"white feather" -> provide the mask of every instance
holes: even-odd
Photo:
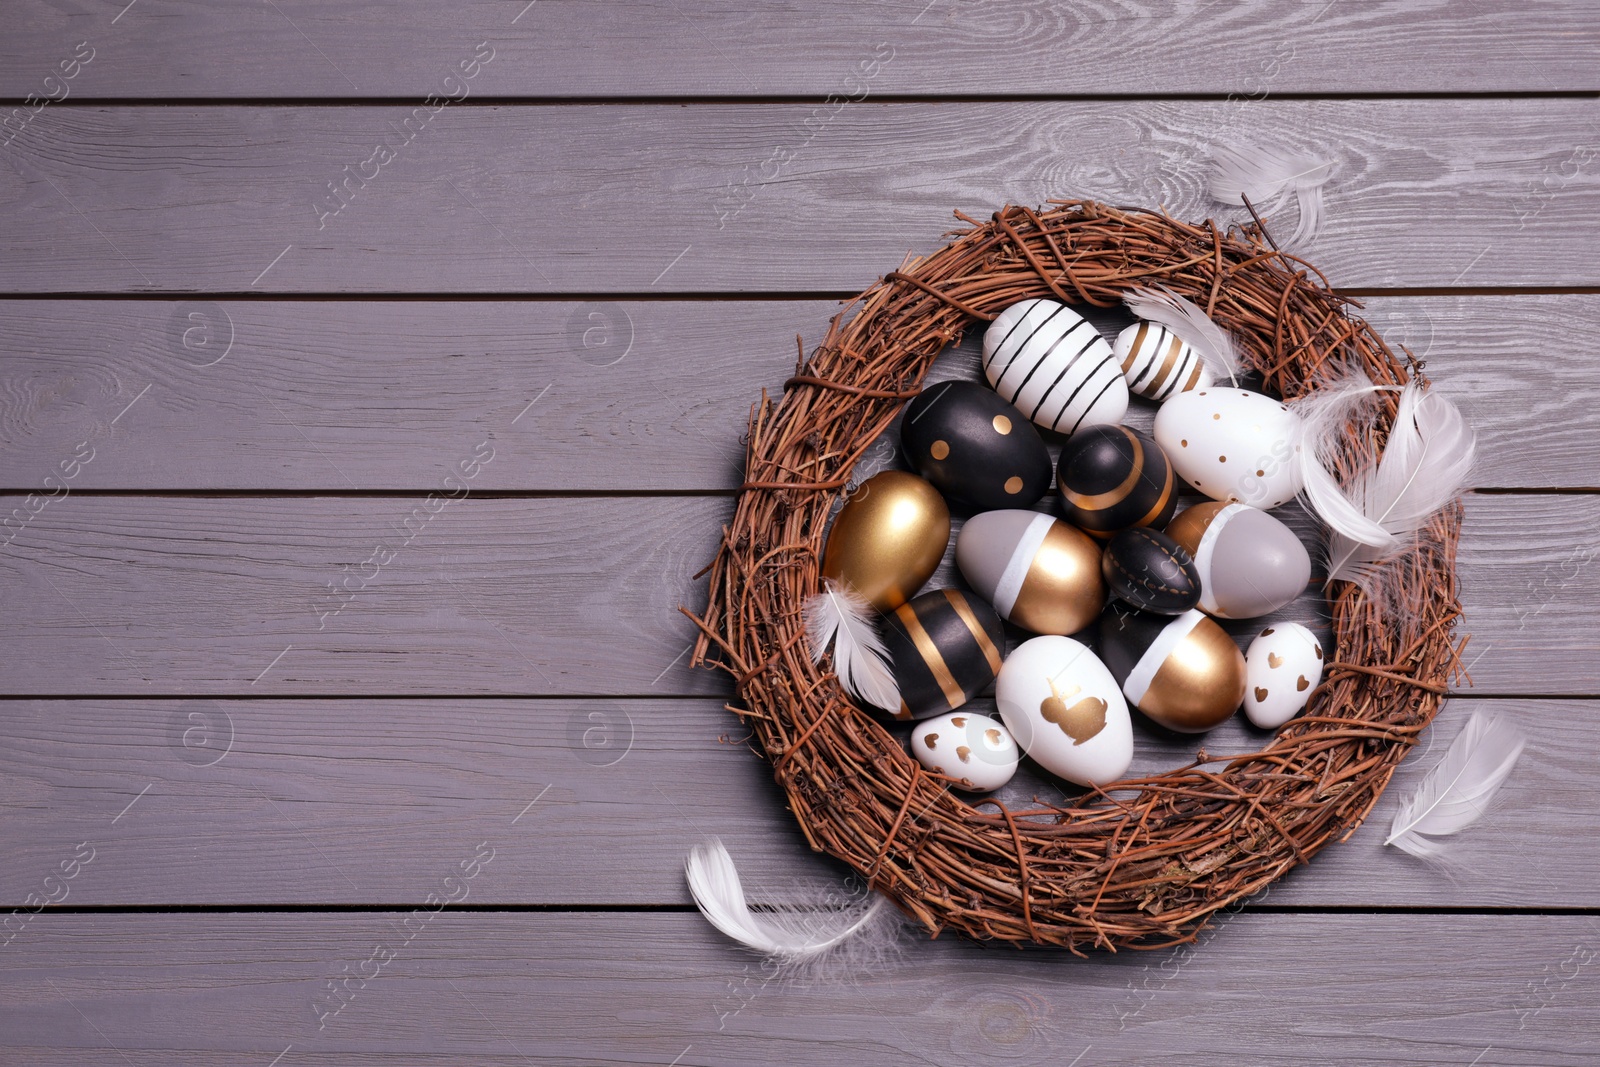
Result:
[[[1428,772],[1415,792],[1401,805],[1394,818],[1386,845],[1393,845],[1419,858],[1438,859],[1444,850],[1441,844],[1428,838],[1452,835],[1469,827],[1483,815],[1497,790],[1509,775],[1524,748],[1526,739],[1514,725],[1487,712],[1475,712],[1438,765]]]
[[[1198,352],[1216,378],[1227,377],[1236,382],[1241,365],[1237,347],[1232,337],[1220,327],[1197,305],[1164,287],[1131,289],[1124,297],[1124,303],[1128,310],[1138,318],[1164,326]]]
[[[1387,530],[1365,515],[1347,496],[1329,469],[1345,437],[1346,426],[1362,406],[1370,403],[1375,393],[1387,388],[1373,385],[1362,370],[1353,370],[1344,376],[1326,384],[1289,405],[1300,418],[1299,462],[1305,495],[1313,510],[1331,530],[1348,539],[1372,545],[1387,543],[1390,536]]]
[[[898,711],[901,701],[898,686],[890,669],[888,654],[873,624],[873,607],[852,590],[830,579],[825,581],[824,590],[808,598],[804,606],[807,642],[813,662],[820,662],[832,644],[834,670],[844,688],[853,695],[887,711]]]
[[[1219,202],[1240,204],[1245,196],[1264,214],[1272,210],[1292,192],[1298,202],[1299,222],[1286,244],[1299,246],[1313,239],[1320,230],[1322,218],[1322,189],[1333,173],[1333,162],[1309,153],[1286,151],[1246,145],[1237,148],[1219,146],[1213,149],[1210,195]]]
[[[715,837],[693,847],[685,863],[689,888],[701,912],[721,932],[787,969],[803,963],[815,968],[824,959],[847,976],[875,962],[897,947],[903,920],[885,896],[869,891],[862,895],[843,895],[828,886],[797,887],[781,900],[768,901],[764,912],[753,911],[747,902],[738,871],[724,845]]]
[[[1350,502],[1385,532],[1386,538],[1346,536],[1335,530],[1329,538],[1329,580],[1344,579],[1360,582],[1380,560],[1408,546],[1429,517],[1458,497],[1470,471],[1475,454],[1475,435],[1455,405],[1412,381],[1401,392],[1395,423],[1377,466],[1355,481],[1349,492]]]
[[[1361,372],[1354,372],[1293,403],[1302,421],[1300,462],[1307,500],[1317,515],[1329,526],[1328,581],[1345,580],[1367,587],[1376,563],[1410,546],[1430,517],[1457,497],[1469,476],[1475,452],[1475,435],[1455,405],[1414,381],[1401,388],[1396,417],[1380,458],[1342,488],[1328,467],[1345,437],[1347,423],[1360,404],[1374,393],[1398,387],[1373,385]]]

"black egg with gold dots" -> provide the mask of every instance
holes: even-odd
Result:
[[[1049,453],[1037,430],[1016,408],[989,389],[972,382],[946,381],[930,386],[908,404],[901,425],[902,445],[913,467],[953,503],[978,511],[1027,507],[1038,501],[1051,486],[1051,464]]]

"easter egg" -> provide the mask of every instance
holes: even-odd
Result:
[[[1052,469],[1048,450],[1033,425],[1014,407],[993,392],[973,382],[945,381],[927,388],[906,406],[901,425],[901,441],[912,466],[948,499],[976,510],[1029,506],[1041,498],[1050,486]]]
[[[1036,297],[1007,307],[989,326],[984,334],[982,362],[986,377],[996,392],[1038,425],[1070,435],[1082,427],[1119,423],[1128,409],[1128,387],[1113,353],[1096,328],[1064,303]]]
[[[1102,557],[1102,569],[1109,594],[1139,609],[1169,615],[1177,615],[1194,608],[1201,597],[1201,584],[1198,572],[1189,553],[1164,533],[1144,527],[1133,527],[1119,532],[1112,536]]]
[[[1088,647],[1066,636],[1046,635],[1024,642],[1007,658],[996,681],[995,696],[1000,715],[1021,749],[1052,774],[1082,785],[1104,785],[1120,779],[1132,761],[1133,747],[1131,720],[1125,700],[1112,675]]]
[[[1141,321],[1122,330],[1113,344],[1113,351],[1131,391],[1146,398],[1163,401],[1178,393],[1196,389],[1204,389],[1212,383],[1211,374],[1196,351],[1164,326],[1156,323]]]
[[[1050,516],[1027,510],[1001,510],[981,513],[967,520],[956,540],[956,562],[965,580],[981,595],[989,599],[1001,617],[1035,633],[1064,635],[1079,631],[1093,622],[1105,604],[1105,588],[1101,571],[1099,546],[1078,530]]]
[[[1074,435],[1062,448],[1057,468],[1057,483],[1063,496],[1065,515],[1068,521],[1102,540],[1118,530],[1136,526],[1163,526],[1175,511],[1178,495],[1173,469],[1161,447],[1144,433],[1121,425],[1093,427]]]
[[[1165,533],[1192,556],[1202,585],[1198,607],[1209,614],[1230,619],[1252,618],[1272,613],[1292,601],[1307,587],[1311,572],[1311,558],[1297,536],[1279,520],[1264,511],[1238,503],[1204,502],[1187,508],[1168,523]]]
[[[950,536],[950,516],[944,500],[931,484],[913,474],[893,470],[881,472],[862,482],[841,507],[829,533],[822,564],[822,575],[848,586],[882,612],[904,603],[928,581],[941,561]]]
[[[958,788],[973,791],[987,791],[999,788],[1012,778],[1019,761],[1019,749],[1011,734],[1001,722],[988,716],[962,711],[947,714],[921,722],[911,732],[910,747],[913,756],[930,772],[959,780]]]
[[[1253,639],[1246,652],[1246,690],[1242,706],[1250,721],[1258,727],[1275,728],[1287,722],[1302,710],[1321,680],[1324,660],[1322,647],[1314,634],[1306,627],[1297,623],[1279,623],[1264,630]]]
[[[1101,655],[1127,700],[1157,723],[1177,732],[1202,733],[1230,717],[1245,697],[1246,662],[1230,635],[1198,609],[1189,611],[1176,618],[1120,609],[1114,606],[1103,614],[1099,634]]]
[[[1300,444],[1301,419],[1285,405],[1262,394],[1234,388],[1215,386],[1174,395],[1157,410],[1153,433],[1186,483],[1215,500],[1246,503],[1265,510],[1283,505],[1300,491],[1302,481],[1296,454]]]
[[[1002,664],[1005,639],[1002,623],[990,605],[978,598],[953,589],[934,589],[900,605],[884,617],[883,640],[901,696],[900,709],[888,709],[899,719],[922,719],[959,708],[994,680]]]

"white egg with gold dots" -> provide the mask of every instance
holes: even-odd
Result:
[[[1216,501],[1244,503],[1264,510],[1275,508],[1294,498],[1301,488],[1302,478],[1298,459],[1301,442],[1301,419],[1289,407],[1263,394],[1225,386],[1214,386],[1174,395],[1158,409],[1152,433],[1180,476],[1191,486]]]
[[[964,709],[921,722],[912,732],[910,746],[912,753],[926,770],[957,780],[957,788],[982,792],[999,788],[1011,779],[1019,762],[1019,749],[1009,730],[999,720]]]

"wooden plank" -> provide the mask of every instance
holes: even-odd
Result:
[[[685,666],[692,629],[676,608],[701,603],[702,590],[690,577],[706,563],[733,502],[725,498],[449,499],[436,494],[426,499],[73,497],[46,503],[0,554],[0,598],[23,607],[3,624],[10,655],[0,662],[0,692],[13,695],[405,695],[679,695],[722,691],[722,678]],[[1470,496],[1458,567],[1474,646],[1468,658],[1478,689],[1496,694],[1598,695],[1590,668],[1600,602],[1594,529],[1600,522],[1600,498],[1590,495]],[[1315,619],[1321,601],[1309,594],[1286,611]],[[26,508],[26,498],[4,497],[0,517]],[[933,585],[956,579],[947,565]]]
[[[52,677],[56,692],[203,693],[702,693],[722,688],[710,673],[686,667],[694,627],[676,609],[696,596],[692,575],[708,561],[733,502],[729,499],[471,500],[469,479],[458,479],[428,495],[379,499],[120,499],[81,497],[48,502],[8,546],[0,570],[7,601],[37,605],[7,628],[11,670],[0,667],[0,692],[35,693]],[[16,670],[29,654],[83,643],[101,646],[84,656]],[[462,463],[486,454],[468,438],[458,452]],[[3,498],[0,515],[10,515],[26,498]]]
[[[473,483],[476,490],[730,490],[743,478],[739,429],[762,389],[776,393],[793,364],[795,334],[815,344],[838,305],[824,301],[409,302],[16,300],[0,303],[8,329],[0,341],[0,487],[30,492],[84,441],[96,455],[71,481],[71,489],[415,490],[434,487],[453,470],[463,443],[493,434],[497,457]],[[1476,485],[1521,488],[1594,486],[1600,448],[1586,421],[1600,397],[1586,354],[1600,348],[1600,295],[1378,298],[1368,301],[1367,316],[1395,346],[1409,346],[1472,418],[1482,440]],[[976,331],[937,365],[933,377],[976,376]],[[1149,420],[1147,406],[1136,400],[1134,420]],[[1109,332],[1123,320],[1108,314],[1099,318]]]
[[[1143,1065],[1181,1053],[1186,1064],[1284,1063],[1284,1058],[1351,1065],[1588,1065],[1600,1012],[1594,988],[1597,923],[1591,916],[1354,914],[1237,916],[1197,948],[1076,960],[1054,951],[1000,951],[951,938],[917,942],[858,982],[778,979],[694,914],[473,914],[447,909],[432,913],[44,916],[10,947],[0,981],[5,1056],[31,1064],[311,1063],[392,1064],[965,1064],[977,1062]],[[466,889],[499,878],[498,857]]]
[[[496,57],[468,86],[475,94],[550,97],[680,95],[1065,93],[1070,94],[1473,92],[1595,89],[1593,66],[1600,44],[1590,12],[1577,0],[1544,0],[1520,5],[1396,2],[1326,5],[1285,1],[1203,7],[1147,0],[1082,12],[1037,1],[995,7],[920,0],[855,4],[832,0],[789,10],[696,0],[586,4],[460,3],[444,24],[421,2],[399,4],[290,2],[222,11],[186,0],[144,0],[122,15],[115,8],[70,10],[37,0],[14,6],[0,58],[0,92],[9,97],[196,97],[417,96],[458,89],[441,84],[482,39],[493,42]],[[93,43],[95,58],[64,86],[41,82],[82,38]]]
[[[1578,286],[1599,280],[1588,221],[1600,213],[1591,100],[1522,98],[1302,101],[1055,102],[851,105],[817,116],[813,105],[457,107],[50,107],[0,155],[0,204],[5,210],[0,289],[21,293],[136,291],[347,293],[856,291],[899,263],[904,253],[937,247],[957,208],[981,219],[1006,201],[1034,204],[1065,195],[1165,206],[1180,217],[1219,213],[1205,192],[1209,146],[1216,142],[1316,147],[1338,160],[1326,197],[1327,229],[1307,252],[1338,286]],[[1294,207],[1271,217],[1282,233],[1294,225]]]
[[[433,887],[428,873],[454,864],[465,843],[496,842],[495,877],[473,887],[472,902],[485,905],[689,905],[681,863],[696,841],[723,838],[753,892],[780,890],[795,882],[840,883],[845,868],[808,850],[765,763],[737,742],[744,735],[733,716],[713,700],[358,700],[0,701],[0,768],[10,794],[0,824],[0,909],[28,909],[40,898],[71,907],[418,904]],[[1600,856],[1592,849],[1562,848],[1548,834],[1552,812],[1560,812],[1561,839],[1588,840],[1600,831],[1600,770],[1589,756],[1600,744],[1596,701],[1452,701],[1401,770],[1368,825],[1269,891],[1272,905],[1531,908],[1600,906]],[[1510,716],[1529,736],[1527,752],[1484,821],[1450,843],[1452,878],[1382,844],[1395,810],[1476,709]],[[1200,745],[1215,756],[1255,750],[1265,739],[1239,716],[1200,739],[1159,732],[1137,717],[1135,775],[1186,765]],[[1013,808],[1062,799],[1062,786],[1027,765],[999,796]],[[80,847],[90,861],[66,881],[58,870]],[[972,710],[993,713],[993,701],[981,700]]]

